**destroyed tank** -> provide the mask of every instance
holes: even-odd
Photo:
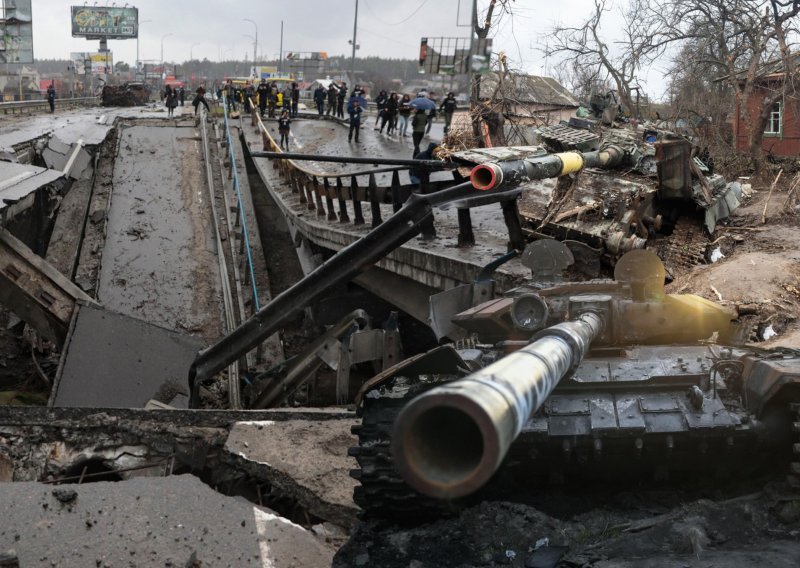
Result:
[[[795,486],[800,473],[798,413],[800,409],[800,351],[764,351],[743,345],[744,332],[735,311],[694,295],[674,295],[664,293],[664,266],[652,251],[630,251],[617,262],[613,279],[560,283],[557,276],[569,259],[569,249],[554,241],[538,241],[525,255],[540,262],[533,282],[454,314],[450,320],[465,332],[461,339],[399,363],[366,383],[356,399],[362,424],[353,428],[360,443],[350,451],[357,461],[355,499],[367,517],[406,518],[445,514],[482,499],[525,500],[551,483],[593,480],[617,482],[633,478],[676,480],[689,476],[748,475],[759,469],[786,471]],[[440,324],[451,302],[433,299],[431,320]],[[470,298],[485,297],[487,281],[473,283]]]
[[[522,231],[529,236],[544,235],[565,241],[577,256],[594,259],[593,264],[609,263],[630,250],[648,248],[655,251],[664,262],[670,279],[705,261],[715,227],[740,205],[744,189],[741,183],[729,181],[713,171],[713,161],[698,159],[704,152],[686,137],[667,130],[637,126],[612,127],[590,118],[572,118],[569,122],[538,128],[536,146],[478,148],[447,153],[450,160],[477,167],[485,189],[503,185],[518,187]],[[566,156],[576,152],[605,154],[607,158],[576,169],[570,177],[542,176],[519,166],[555,155]]]

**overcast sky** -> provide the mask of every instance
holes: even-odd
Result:
[[[265,57],[277,57],[280,45],[280,25],[284,22],[284,51],[327,51],[330,55],[349,54],[354,22],[355,0],[140,0],[132,4],[139,8],[140,32],[139,48],[141,60],[160,60],[162,36],[164,36],[164,60],[180,62],[189,59],[190,51],[195,58],[221,59],[252,59],[253,41],[244,34],[254,35],[254,26],[242,18],[254,19],[258,27],[259,52]],[[457,25],[469,23],[470,0],[359,0],[358,27],[359,54],[401,58],[417,58],[421,36],[466,36],[470,30]],[[514,17],[503,17],[493,34],[495,53],[504,49],[515,67],[544,75],[555,62],[545,60],[541,48],[555,23],[578,24],[585,18],[590,0],[514,0],[513,5]],[[67,58],[70,51],[97,51],[98,42],[71,37],[69,0],[33,0],[34,54],[36,58]],[[108,47],[114,52],[114,60],[135,63],[137,40],[111,40]],[[650,73],[652,83],[660,81],[657,71]],[[485,7],[489,2],[479,0],[479,6]]]

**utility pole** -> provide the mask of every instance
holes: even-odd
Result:
[[[357,34],[358,5],[360,3],[356,0],[355,3],[355,12],[353,33],[352,46],[351,69],[351,81],[354,87],[356,83],[355,68],[356,64]]]
[[[280,42],[279,52],[278,71],[280,75],[282,72],[283,50],[283,41],[284,27],[284,23],[282,19],[281,23]]]

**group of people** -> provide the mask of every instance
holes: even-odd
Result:
[[[228,106],[229,112],[235,112],[238,104],[242,106],[244,112],[249,113],[252,105],[257,106],[262,117],[276,118],[276,113],[283,111],[288,111],[291,117],[297,117],[301,90],[296,82],[286,83],[281,89],[276,81],[269,82],[265,79],[261,79],[260,83],[256,86],[250,83],[243,87],[235,85],[229,80],[219,88],[217,95],[221,99],[224,93]]]
[[[162,99],[167,109],[169,118],[174,116],[174,109],[178,106],[184,106],[185,98],[185,90],[183,86],[177,87],[173,87],[167,84],[163,93],[162,94]],[[198,108],[195,104],[195,110]]]
[[[381,91],[376,99],[376,103],[378,111],[374,128],[382,134],[385,127],[387,135],[397,134],[402,137],[409,136],[408,131],[410,126],[414,149],[414,155],[419,153],[421,140],[425,135],[430,133],[431,126],[437,114],[437,110],[442,113],[445,119],[444,131],[446,135],[451,128],[453,115],[458,108],[454,92],[449,92],[444,100],[438,106],[434,93],[419,92],[414,100],[407,94],[400,95],[394,92]],[[418,103],[419,99],[426,99],[432,102],[423,106]]]
[[[344,119],[345,100],[347,99],[347,85],[344,81],[337,85],[333,80],[326,89],[321,83],[313,93],[313,99],[318,111],[319,116],[327,115]],[[361,96],[360,87],[357,85],[353,92],[359,91],[357,96]]]

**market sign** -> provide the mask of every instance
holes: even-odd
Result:
[[[85,37],[89,39],[135,39],[138,35],[138,9],[134,7],[105,7],[71,6],[72,37]]]

